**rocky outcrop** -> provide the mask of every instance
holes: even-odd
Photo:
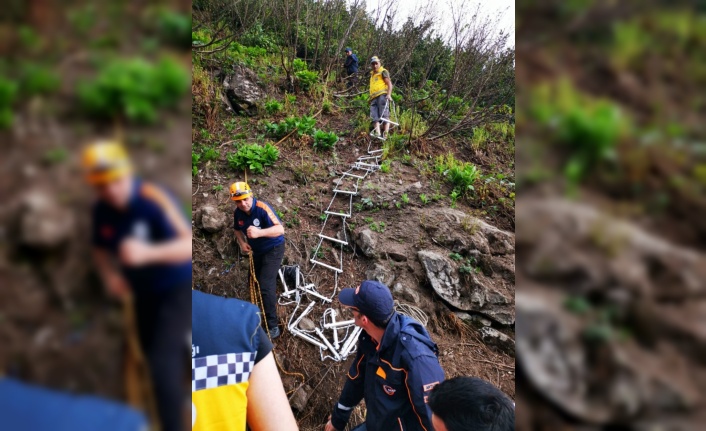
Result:
[[[427,250],[418,251],[418,257],[426,273],[427,279],[436,293],[452,306],[460,310],[481,313],[504,325],[512,325],[514,321],[514,304],[513,289],[500,277],[487,276],[479,267],[464,266],[462,275],[458,263],[454,262],[449,258],[435,251]]]
[[[257,114],[258,110],[258,105],[265,97],[265,92],[257,85],[258,79],[254,71],[240,65],[235,65],[232,74],[226,76],[223,82],[223,93],[225,96],[224,102],[236,113],[242,115],[253,116]]]

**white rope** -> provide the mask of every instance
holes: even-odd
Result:
[[[427,325],[429,320],[427,314],[422,310],[418,307],[408,304],[399,302],[398,300],[394,300],[394,306],[395,310],[400,313],[408,316],[421,323],[425,328]]]

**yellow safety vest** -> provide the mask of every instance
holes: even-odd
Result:
[[[373,72],[371,73],[370,84],[370,95],[369,100],[371,101],[375,98],[383,94],[387,93],[388,88],[382,77],[382,72],[386,70],[381,65],[377,73]]]

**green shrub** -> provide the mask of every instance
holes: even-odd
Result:
[[[312,116],[304,116],[302,117],[289,117],[283,120],[279,123],[266,123],[265,127],[266,133],[277,138],[281,138],[293,131],[296,130],[299,137],[305,135],[312,135],[316,121]]]
[[[24,95],[30,96],[40,94],[46,94],[54,92],[60,87],[61,82],[59,77],[52,69],[35,63],[23,63],[20,67],[21,78],[20,81],[20,92]]]
[[[405,110],[399,116],[399,121],[401,133],[407,135],[411,134],[413,138],[419,137],[427,131],[428,127],[425,121],[419,113],[415,113],[411,110]]]
[[[306,62],[305,61],[298,58],[295,58],[292,63],[292,67],[295,73],[308,70],[308,66]]]
[[[469,192],[475,190],[474,185],[480,176],[480,171],[471,163],[459,161],[451,154],[438,156],[436,159],[435,168],[438,173],[442,175],[453,185],[455,190],[461,195]],[[451,201],[455,202],[454,197]]]
[[[296,77],[299,82],[300,87],[303,91],[307,91],[312,88],[313,85],[318,82],[319,76],[318,72],[303,70],[298,72],[294,72]]]
[[[316,130],[313,136],[314,138],[314,145],[313,145],[315,149],[328,150],[334,147],[338,140],[339,139],[335,132],[325,132],[321,130]]]
[[[279,156],[279,151],[272,143],[268,143],[264,146],[257,144],[247,144],[240,147],[236,153],[228,153],[227,160],[231,169],[242,170],[249,169],[254,173],[263,173],[265,167],[274,165]]]
[[[161,39],[166,42],[180,48],[187,48],[191,46],[192,36],[192,18],[191,14],[184,14],[169,8],[159,8],[153,18]]]
[[[216,160],[218,159],[220,155],[219,151],[215,148],[211,147],[206,147],[203,152],[203,160],[207,162],[209,161]]]
[[[481,127],[473,128],[473,134],[471,140],[471,146],[474,150],[478,150],[478,149],[483,147],[490,141],[491,137],[489,132],[485,128]]]
[[[0,129],[5,129],[11,127],[14,118],[13,111],[13,103],[14,103],[18,88],[18,84],[14,81],[4,78],[0,75]]]
[[[95,78],[79,83],[77,90],[79,105],[87,114],[98,118],[109,119],[119,116],[125,116],[128,120],[140,123],[152,123],[157,119],[157,109],[175,106],[183,94],[188,91],[190,79],[189,73],[177,61],[165,58],[155,64],[141,58],[119,59],[106,62],[98,72]]]
[[[273,100],[266,101],[264,106],[266,111],[268,115],[272,115],[282,111],[284,107],[282,103],[278,101],[273,99]]]
[[[200,162],[201,158],[201,154],[199,153],[194,152],[192,148],[192,175],[195,176],[198,172],[198,163]]]

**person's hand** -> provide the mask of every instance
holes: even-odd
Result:
[[[151,246],[147,243],[134,238],[127,238],[120,243],[119,250],[119,255],[122,263],[127,266],[142,266],[149,262],[151,255]]]
[[[121,300],[127,296],[130,291],[130,287],[125,278],[121,275],[116,273],[112,275],[107,279],[105,280],[106,284],[106,288],[110,296],[111,296],[119,300]]]
[[[239,242],[239,246],[242,253],[244,254],[248,254],[252,252],[252,248],[251,247],[248,243],[244,242]]]
[[[255,239],[260,237],[260,229],[254,226],[249,226],[246,232],[248,238],[250,238]]]
[[[389,102],[390,101],[392,100],[391,95],[387,95],[386,98]]]
[[[333,427],[331,420],[331,416],[329,414],[328,421],[325,426],[324,431],[338,431],[337,429]]]

